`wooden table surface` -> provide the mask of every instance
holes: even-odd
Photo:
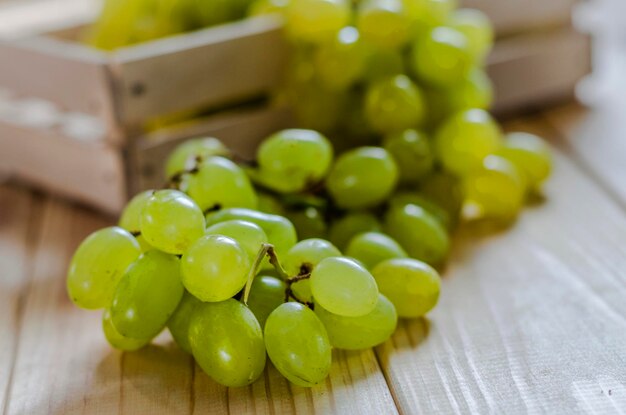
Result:
[[[392,339],[376,349],[360,352],[335,352],[332,373],[325,383],[309,390],[291,385],[270,366],[261,379],[248,388],[228,389],[215,384],[164,334],[155,345],[131,354],[110,349],[100,331],[100,313],[79,310],[70,303],[65,290],[65,274],[70,256],[82,239],[91,232],[113,221],[79,205],[12,184],[0,185],[0,408],[7,414],[46,414],[313,413],[391,414],[395,413],[596,414],[626,413],[626,106],[610,101],[591,110],[572,103],[506,124],[506,128],[539,132],[555,145],[555,171],[546,188],[547,200],[527,208],[513,228],[495,235],[464,228],[455,238],[452,258],[445,272],[441,300],[435,311],[424,320],[402,321]]]

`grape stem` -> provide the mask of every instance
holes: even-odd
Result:
[[[311,275],[309,271],[306,273],[291,277],[286,280],[287,287],[285,291],[285,298],[284,302],[289,302],[290,298],[302,304],[303,304],[312,309],[314,308],[314,304],[311,302],[307,302],[300,299],[296,296],[291,287],[294,283],[308,279],[310,279]]]
[[[273,266],[281,278],[286,281],[287,287],[285,291],[285,303],[291,298],[311,308],[314,307],[312,303],[306,302],[301,300],[296,297],[291,288],[291,284],[310,278],[310,272],[302,273],[298,275],[290,277],[281,264],[276,253],[274,246],[270,244],[262,244],[262,245],[249,272],[242,299],[244,304],[247,304],[252,284],[263,259],[267,256],[271,265]]]
[[[261,247],[250,270],[244,291],[243,301],[247,306],[247,303],[252,283],[265,256],[267,255],[270,263],[283,280],[289,281],[290,278],[285,270],[280,263],[274,247],[272,244],[264,243]]]
[[[194,174],[198,173],[200,165],[203,162],[204,158],[200,156],[196,156],[193,161],[194,165],[189,168],[181,170],[175,173],[169,177],[167,182],[164,188],[172,188],[180,190],[180,185],[183,179],[186,174]]]
[[[259,267],[265,256],[268,255],[270,250],[274,251],[273,245],[269,244],[262,244],[262,245],[249,272],[246,284],[244,290],[244,294],[242,298],[244,304],[247,305],[248,300],[250,293],[251,288],[254,278],[256,275]]]

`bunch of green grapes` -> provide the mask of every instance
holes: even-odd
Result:
[[[140,350],[167,327],[174,341],[215,381],[230,388],[249,385],[262,374],[268,357],[282,375],[296,385],[309,387],[324,381],[330,370],[333,348],[356,350],[377,346],[392,337],[399,318],[422,318],[436,306],[442,289],[438,270],[448,258],[453,230],[467,220],[482,219],[508,222],[517,216],[529,193],[538,191],[552,169],[549,148],[540,138],[523,132],[504,135],[487,110],[492,99],[491,86],[482,68],[493,38],[490,24],[480,12],[457,9],[453,0],[259,0],[250,6],[250,13],[283,13],[286,19],[286,32],[295,48],[285,87],[300,120],[299,127],[279,131],[266,138],[258,148],[255,159],[238,165],[220,140],[202,137],[178,145],[165,165],[166,188],[139,193],[127,204],[117,225],[93,233],[79,246],[70,264],[67,279],[68,294],[74,303],[86,309],[101,309],[104,336],[113,347],[127,351]],[[188,19],[229,19],[225,9],[204,15],[196,11]],[[215,1],[210,5],[246,9],[246,1]],[[159,6],[181,14],[186,3],[159,2]],[[125,12],[138,13],[130,3]]]
[[[245,18],[252,0],[105,0],[100,15],[89,32],[88,42],[95,47],[107,50],[111,50],[121,47],[164,37],[175,34],[199,29]]]
[[[126,351],[138,351],[167,328],[180,348],[193,355],[200,367],[215,381],[231,388],[251,384],[263,373],[267,356],[284,377],[299,386],[312,386],[323,381],[330,371],[332,347],[355,350],[373,347],[391,338],[400,317],[422,317],[436,305],[440,289],[439,274],[421,258],[425,251],[435,263],[444,252],[427,232],[445,232],[436,221],[409,214],[412,226],[425,234],[415,250],[400,237],[414,231],[406,228],[395,239],[382,231],[394,232],[395,218],[383,226],[376,209],[384,205],[398,182],[398,167],[391,154],[381,147],[362,147],[335,159],[332,145],[324,135],[311,130],[291,130],[276,132],[259,147],[256,163],[241,166],[228,159],[228,152],[217,139],[203,138],[182,143],[171,155],[166,166],[167,189],[143,191],[133,198],[123,211],[118,225],[94,232],[79,246],[70,264],[67,279],[68,294],[75,304],[86,309],[103,309],[102,325],[105,338],[113,347]],[[313,232],[312,220],[325,224],[322,231],[347,246],[339,248],[326,238],[302,236]],[[293,206],[316,210],[320,216],[301,215],[298,232],[288,217],[299,217]],[[262,206],[273,206],[285,215],[259,211]],[[403,216],[390,206],[388,215]]]
[[[534,135],[517,133],[505,136],[488,111],[493,99],[493,87],[485,71],[485,62],[494,42],[494,31],[488,18],[479,10],[458,8],[457,0],[255,0],[250,10],[254,13],[278,13],[283,16],[293,55],[280,92],[293,109],[299,126],[319,131],[329,138],[341,154],[326,179],[326,189],[332,203],[350,215],[353,211],[376,208],[391,198],[396,209],[385,216],[385,230],[403,245],[411,255],[435,263],[444,259],[446,245],[440,229],[434,232],[433,217],[451,231],[460,217],[506,223],[516,218],[528,194],[537,191],[550,172],[550,156],[547,146]],[[295,217],[307,230],[308,236],[321,236],[332,231],[333,224],[321,225],[319,206],[306,202]],[[427,229],[433,234],[431,246],[421,246],[402,230],[414,227]],[[302,191],[302,186],[282,189],[269,185],[280,193]],[[418,205],[422,213],[410,208],[402,214],[402,208],[410,204]]]

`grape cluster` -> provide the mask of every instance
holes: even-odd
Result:
[[[245,16],[252,0],[105,0],[98,19],[90,30],[88,39],[89,43],[96,47],[107,50],[111,50],[128,45],[164,37],[170,35],[199,29],[241,19]]]
[[[418,211],[402,212],[402,202],[411,201],[450,230],[455,224],[462,206],[465,215],[505,223],[515,219],[529,193],[535,192],[550,173],[550,154],[547,146],[535,136],[517,133],[505,136],[488,111],[493,99],[492,86],[484,68],[486,58],[492,47],[494,35],[490,20],[479,10],[457,8],[457,0],[256,0],[249,8],[252,13],[279,13],[284,17],[287,36],[292,46],[290,67],[283,86],[276,99],[289,103],[301,127],[314,129],[331,138],[335,148],[342,152],[326,181],[326,188],[338,208],[354,210],[378,206],[399,188],[412,194],[393,195],[390,205],[397,206],[386,215],[387,231],[400,242],[411,246],[409,254],[435,263],[443,259],[446,243],[443,236],[434,238],[433,246],[423,248],[400,230],[405,222],[433,222],[428,219],[413,220],[408,218],[425,215]],[[321,221],[311,208],[295,214],[294,223]],[[323,225],[317,224],[315,231],[320,234]]]
[[[245,170],[225,157],[226,150],[216,139],[199,139],[183,144],[172,154],[166,167],[172,188],[142,192],[132,199],[123,212],[118,226],[102,229],[89,236],[76,251],[68,272],[67,285],[69,296],[79,307],[104,310],[102,321],[104,334],[112,346],[124,350],[136,350],[147,344],[167,326],[179,346],[193,356],[206,373],[218,382],[228,386],[244,386],[256,380],[266,365],[266,354],[282,374],[296,385],[311,386],[328,376],[331,360],[331,348],[359,349],[372,347],[386,340],[394,331],[398,317],[420,317],[434,307],[439,294],[439,276],[433,268],[410,257],[397,242],[381,233],[363,233],[352,239],[345,255],[329,241],[317,237],[298,241],[293,224],[286,217],[257,211],[259,199]],[[278,189],[299,192],[325,179],[333,163],[333,151],[327,139],[318,133],[307,130],[285,130],[269,138],[259,149],[257,167],[247,167],[252,176]],[[396,166],[390,158],[382,157],[383,165]]]
[[[144,347],[167,326],[175,342],[191,355],[209,376],[225,386],[246,386],[258,378],[266,365],[266,355],[288,380],[300,386],[313,386],[329,375],[332,348],[351,349],[371,348],[387,340],[395,330],[398,318],[422,317],[436,305],[440,291],[440,277],[434,266],[444,263],[449,247],[448,232],[459,219],[438,201],[457,197],[440,185],[448,185],[447,176],[428,182],[435,186],[428,192],[398,191],[400,165],[391,152],[379,147],[357,147],[335,159],[333,147],[327,137],[313,130],[292,129],[276,132],[260,145],[255,162],[239,165],[230,160],[228,150],[215,138],[200,138],[183,143],[171,155],[165,168],[170,188],[145,191],[135,196],[123,211],[118,225],[94,232],[77,249],[66,277],[69,296],[79,307],[104,310],[102,320],[104,335],[113,347],[129,351]],[[521,165],[534,167],[528,172],[543,178],[545,166],[538,161],[535,137],[517,134],[492,157],[497,161],[506,157]],[[485,159],[485,165],[493,168],[494,175],[485,175],[479,188],[490,198],[501,183],[497,163]],[[293,222],[275,211],[293,216],[302,215]],[[320,226],[311,226],[310,222],[322,221]]]
[[[450,235],[461,221],[477,219],[508,223],[518,215],[528,195],[537,191],[551,172],[549,147],[538,137],[524,133],[504,134],[486,110],[491,100],[491,87],[482,67],[492,41],[491,26],[480,12],[456,9],[452,0],[258,0],[250,6],[251,13],[281,12],[286,16],[287,32],[295,47],[283,98],[290,99],[303,128],[278,131],[260,143],[254,162],[237,163],[223,143],[214,138],[198,138],[182,144],[171,154],[165,167],[168,187],[137,194],[124,209],[118,225],[94,232],[80,245],[71,262],[67,278],[68,294],[74,303],[86,309],[103,309],[102,324],[105,337],[114,348],[130,351],[142,348],[167,327],[177,345],[192,355],[201,368],[216,381],[227,386],[245,386],[257,380],[268,359],[291,383],[308,387],[323,381],[329,373],[332,348],[365,350],[389,339],[399,318],[421,318],[437,304],[441,284],[437,268],[444,264],[450,248]]]

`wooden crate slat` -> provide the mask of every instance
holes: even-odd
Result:
[[[11,173],[48,189],[97,206],[108,212],[119,212],[126,200],[126,187],[123,155],[120,150],[102,143],[85,143],[63,137],[53,132],[21,127],[0,122],[0,164]]]
[[[164,182],[163,167],[168,156],[175,147],[186,139],[204,136],[214,136],[226,144],[237,156],[247,159],[253,158],[258,144],[265,138],[275,131],[288,127],[290,123],[290,113],[286,108],[267,106],[265,107],[231,111],[211,116],[203,120],[198,120],[191,124],[147,135],[137,140],[136,156],[131,173],[134,191],[155,188],[162,186]]]
[[[577,83],[591,71],[591,48],[589,36],[577,32],[570,27],[547,32],[521,35],[501,40],[497,43],[489,60],[487,71],[494,84],[496,93],[494,108],[495,113],[509,113],[526,107],[546,105],[559,99],[573,97]]]
[[[531,31],[543,28],[569,24],[571,21],[572,9],[580,0],[466,0],[460,0],[463,7],[480,9],[486,13],[491,19],[498,35],[501,36]]]
[[[278,82],[284,66],[287,45],[282,36],[281,21],[270,16],[245,20],[200,31],[167,38],[115,51],[114,59],[117,65],[116,73],[121,77],[119,90],[120,98],[120,112],[123,123],[134,125],[157,116],[205,107],[237,102],[269,92]]]
[[[102,0],[20,0],[6,4],[0,3],[0,39],[18,39],[38,34],[61,30],[69,27],[82,25],[90,22],[97,18]]]
[[[428,319],[403,322],[391,340],[376,350],[401,412],[410,413],[611,413],[626,406],[623,381],[626,377],[625,345],[626,341],[626,279],[623,271],[626,265],[626,215],[601,189],[564,157],[557,153],[555,159],[555,171],[546,188],[547,200],[535,208],[530,207],[513,227],[495,235],[485,233],[480,237],[479,229],[466,229],[458,235],[452,258],[445,272],[440,303]],[[550,130],[544,126],[536,130],[549,137]],[[529,123],[519,123],[513,129],[527,129]]]
[[[19,96],[38,98],[50,101],[65,111],[72,111],[95,115],[111,126],[114,118],[110,75],[107,65],[107,54],[80,45],[44,37],[36,38],[12,41],[0,41],[0,60],[2,67],[0,74],[0,86]]]
[[[36,238],[38,234],[39,217],[42,211],[38,203],[39,199],[26,190],[0,186],[0,269],[2,273],[0,280],[0,322],[0,367],[0,408],[5,408],[7,404],[7,394],[10,388],[11,377],[18,348],[18,340],[22,316],[22,310],[21,303],[27,293],[31,279],[32,263],[32,254],[36,248]]]

